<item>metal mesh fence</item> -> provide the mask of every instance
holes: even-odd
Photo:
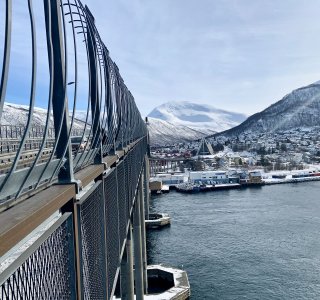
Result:
[[[106,240],[107,250],[106,248],[107,256],[107,271],[108,293],[108,299],[110,299],[113,286],[116,279],[117,268],[119,267],[120,256],[119,245],[119,226],[118,228],[119,220],[118,203],[117,190],[117,186],[116,169],[114,169],[108,176],[104,178],[104,187],[105,203],[106,225]]]
[[[150,168],[149,163],[147,159],[145,160],[144,161],[145,165],[144,172],[144,183],[143,187],[144,193],[144,199],[145,215],[145,219],[148,220],[149,218],[149,169],[150,171],[149,166]]]
[[[132,168],[131,173],[132,186],[131,187],[131,193],[133,196],[135,191],[136,185],[135,187],[136,182],[135,175],[136,171],[135,173],[135,168]],[[134,152],[132,152],[131,155],[130,159],[131,161],[131,165],[134,164],[135,160],[135,156],[136,156]]]
[[[130,150],[120,163],[105,176],[102,182],[97,182],[80,200],[77,204],[77,208],[79,243],[81,282],[80,288],[84,299],[112,299],[120,267],[121,251],[127,236],[127,226],[130,219],[130,214],[143,165],[143,161],[146,150],[146,140],[143,139]],[[72,214],[66,212],[47,232],[4,272],[0,276],[0,299],[76,299],[74,244],[74,235]]]
[[[61,218],[37,241],[24,253],[6,270],[0,276],[0,282],[1,286],[0,295],[0,299],[75,299],[75,266],[74,262],[73,229],[71,214],[66,214]]]
[[[125,173],[124,162],[122,161],[117,167],[117,173],[118,195],[118,201],[119,207],[118,205],[119,213],[119,227],[120,245],[120,249],[122,249],[124,241],[125,241],[126,237],[126,229],[128,221],[128,219],[126,207],[126,192],[127,186],[123,185],[125,184]]]
[[[124,186],[126,187],[125,190],[126,200],[125,205],[126,203],[126,219],[129,219],[130,217],[131,199],[131,195],[130,191],[131,189],[127,187],[130,187],[130,178],[129,165],[130,167],[129,154],[124,160]]]
[[[126,192],[127,192],[128,196],[127,202],[128,210],[128,215],[130,218],[130,213],[132,205],[133,199],[133,195],[131,186],[132,184],[132,175],[131,168],[132,170],[131,159],[131,152],[130,152],[127,157],[126,162],[126,175],[127,173],[126,180],[126,185],[129,187]]]
[[[82,291],[84,299],[106,299],[107,292],[106,289],[106,263],[105,240],[105,226],[103,189],[103,185],[101,181],[97,182],[83,198],[78,205],[78,212],[80,228],[81,257],[82,277],[82,282],[83,286]]]

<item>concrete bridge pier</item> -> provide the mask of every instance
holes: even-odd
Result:
[[[133,266],[132,244],[132,227],[130,223],[128,234],[127,237],[125,250],[121,261],[121,299],[124,300],[133,300],[134,298],[134,287]]]

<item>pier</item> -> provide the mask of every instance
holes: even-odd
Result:
[[[169,192],[171,188],[174,189],[178,192],[187,193],[212,192],[222,190],[226,190],[244,188],[251,188],[260,187],[264,185],[299,183],[311,181],[320,181],[320,172],[316,169],[309,169],[311,170],[297,171],[284,173],[281,171],[275,171],[271,173],[263,173],[260,171],[249,171],[245,177],[241,171],[239,174],[232,170],[230,174],[226,171],[221,170],[209,171],[188,171],[184,173],[179,172],[155,173],[155,177],[150,178],[149,186],[153,194],[160,194]]]

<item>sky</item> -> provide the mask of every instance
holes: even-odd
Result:
[[[244,113],[248,115],[261,111],[293,90],[320,80],[320,0],[303,1],[299,0],[126,0],[83,0],[89,7],[95,17],[97,29],[109,50],[112,58],[117,64],[126,84],[132,93],[143,116],[147,115],[153,108],[165,102],[178,101],[187,101],[210,104],[218,108]],[[10,80],[7,99],[21,101],[28,93],[24,95],[17,89],[17,85],[23,86],[23,77],[20,81],[19,77]],[[16,51],[16,62],[13,73],[23,75],[24,64],[30,65],[30,60],[24,57],[25,47],[21,46]],[[44,55],[40,52],[39,59],[41,65]],[[23,28],[22,21],[17,26]]]
[[[193,101],[210,104],[219,108],[251,114],[264,109],[294,89],[320,80],[320,0],[280,0],[120,0],[114,1],[96,0],[84,1],[95,16],[97,25],[112,57],[117,63],[128,87],[132,92],[141,111],[146,114],[159,104],[172,101]]]

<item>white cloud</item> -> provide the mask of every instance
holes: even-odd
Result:
[[[201,101],[225,109],[248,113],[253,113],[263,109],[294,89],[320,79],[320,42],[318,35],[320,28],[318,17],[320,8],[317,0],[302,1],[298,0],[214,0],[174,0],[119,0],[115,1],[95,0],[82,1],[88,5],[96,20],[96,24],[105,43],[109,49],[112,58],[116,62],[125,81],[134,96],[143,116],[156,106],[164,102],[175,100]],[[29,50],[20,45],[14,49],[22,55],[17,55],[17,66],[28,68],[28,63],[23,64]],[[38,57],[44,65],[47,57],[42,54]],[[42,6],[36,1],[37,8]]]

